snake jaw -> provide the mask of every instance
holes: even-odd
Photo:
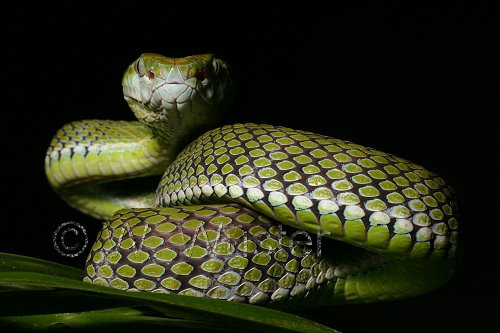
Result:
[[[183,83],[168,83],[168,81],[159,86],[152,94],[160,97],[161,101],[161,105],[164,109],[171,110],[180,109],[187,103],[193,100],[196,89],[194,89],[190,86]]]

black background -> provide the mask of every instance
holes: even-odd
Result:
[[[220,8],[214,4],[210,9],[197,11],[186,4],[176,8],[158,8],[144,3],[123,11],[82,8],[37,8],[8,13],[15,21],[4,24],[2,125],[3,129],[3,200],[0,250],[42,258],[82,268],[87,253],[77,258],[65,258],[57,253],[52,244],[52,233],[64,221],[76,221],[86,228],[92,243],[100,223],[67,207],[48,186],[43,169],[44,155],[51,138],[64,123],[85,118],[134,119],[122,97],[120,81],[123,71],[141,52],[155,52],[174,57],[210,52],[231,64],[238,84],[235,102],[225,123],[242,122],[267,123],[312,131],[374,147],[416,162],[444,177],[457,189],[462,216],[460,227],[464,257],[456,275],[441,290],[410,300],[381,304],[339,307],[306,312],[308,317],[346,332],[391,331],[454,331],[467,327],[479,329],[499,319],[489,314],[495,307],[491,300],[498,296],[499,188],[498,122],[493,115],[499,110],[498,55],[497,6],[479,1],[472,5],[457,1],[443,6],[415,7],[389,2],[367,5],[360,4],[320,6],[304,3],[295,7],[270,9],[265,6]]]

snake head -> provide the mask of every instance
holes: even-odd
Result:
[[[212,123],[219,119],[226,103],[230,82],[229,68],[226,63],[210,54],[195,55],[182,58],[172,58],[157,54],[149,53],[144,53],[128,67],[124,75],[122,82],[125,99],[139,120],[154,128],[160,129],[165,133],[165,126],[179,130],[191,130],[195,124]]]

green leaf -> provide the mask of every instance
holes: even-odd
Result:
[[[56,263],[35,258],[12,254],[0,252],[0,272],[11,272],[15,271],[22,272],[35,272],[81,280],[85,275],[84,271],[79,269]]]
[[[109,308],[140,305],[140,301],[135,302],[127,300],[85,292],[69,290],[49,289],[51,290],[11,290],[0,293],[0,299],[7,300],[4,302],[0,302],[0,312],[1,316],[18,316],[75,312],[81,312],[108,309]]]
[[[206,328],[241,330],[241,326],[248,330],[271,332],[332,332],[332,329],[306,319],[294,315],[271,309],[250,305],[210,299],[178,295],[137,292],[128,292],[112,288],[100,286],[76,280],[73,273],[71,278],[60,276],[55,276],[34,272],[19,272],[17,268],[9,272],[3,268],[0,277],[0,287],[7,288],[28,288],[49,294],[59,290],[78,292],[88,297],[96,297],[105,298],[110,301],[115,301],[122,306],[128,302],[134,306],[140,305],[147,306],[150,311],[157,311],[159,318],[181,320],[173,322],[154,320],[148,316],[136,315],[131,321],[137,323],[150,320],[154,324],[170,326],[195,327],[198,322],[203,322]],[[69,321],[75,321],[84,324],[85,320],[79,321],[75,318],[81,315],[85,318],[96,316],[96,320],[109,321],[111,324],[112,318],[103,318],[100,314],[92,312],[87,312],[83,314],[75,313],[69,317],[46,317],[46,315],[33,315],[25,321],[19,316],[2,317],[12,324],[40,320],[40,325],[49,323],[55,319]],[[59,273],[67,268],[61,265],[50,263],[46,265],[52,268],[56,265]],[[0,297],[7,293],[11,299],[16,292],[11,291],[0,293]],[[4,300],[0,304],[5,304],[8,300]],[[91,302],[91,304],[99,304],[99,302]],[[18,264],[13,266],[19,268]],[[57,290],[46,290],[48,288]]]
[[[199,321],[191,321],[150,316],[147,311],[135,308],[126,307],[75,313],[63,313],[39,315],[14,316],[0,317],[0,322],[2,326],[28,329],[32,329],[36,326],[37,329],[63,328],[94,328],[101,329],[111,326],[115,328],[120,327],[131,329],[131,325],[137,326],[137,329],[142,329],[153,326],[160,327],[164,326],[175,327],[198,328],[209,329],[207,328],[219,329],[219,326]]]

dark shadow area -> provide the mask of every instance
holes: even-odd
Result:
[[[237,83],[235,101],[224,123],[244,122],[267,123],[311,131],[348,140],[394,154],[415,162],[442,176],[457,190],[462,217],[460,227],[463,258],[456,274],[446,286],[430,294],[400,302],[340,307],[305,311],[307,317],[345,332],[449,332],[470,329],[478,331],[499,323],[497,315],[491,316],[498,294],[499,274],[497,253],[500,240],[498,206],[499,139],[497,114],[500,87],[498,79],[498,5],[480,1],[470,5],[460,1],[443,6],[415,7],[387,1],[382,4],[337,5],[309,8],[261,8],[254,13],[234,6],[232,15],[218,10],[200,13],[200,18],[193,17],[187,4],[181,21],[168,21],[177,14],[137,4],[127,15],[90,9],[67,9],[69,14],[29,15],[20,9],[24,30],[13,24],[2,23],[6,38],[2,41],[3,89],[2,119],[3,211],[0,251],[22,254],[83,268],[87,253],[75,258],[61,256],[54,248],[52,241],[54,231],[63,222],[74,221],[84,226],[92,243],[100,228],[100,222],[71,209],[52,191],[46,180],[43,168],[45,153],[51,138],[63,124],[80,119],[135,119],[122,97],[121,78],[124,69],[143,52],[155,52],[175,56],[212,52],[232,65]]]

